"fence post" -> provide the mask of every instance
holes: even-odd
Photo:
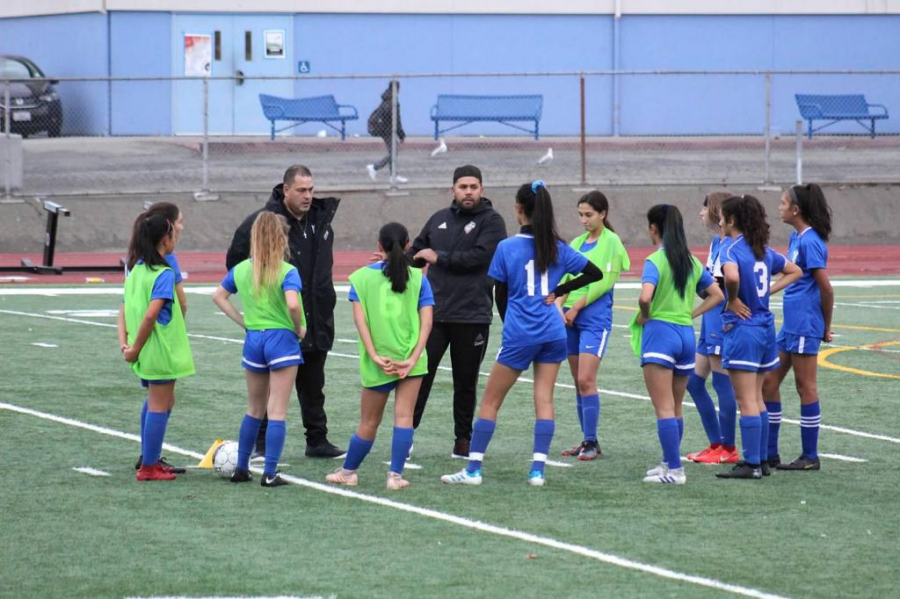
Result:
[[[770,166],[771,156],[771,72],[766,70],[765,81],[765,129],[764,133],[765,137],[765,170],[764,185],[769,185],[772,183]]]
[[[802,130],[803,124],[803,120],[796,120],[796,185],[802,185],[803,183],[802,171],[803,163],[802,157],[803,141],[803,134]]]
[[[3,101],[4,111],[4,129],[6,140],[5,146],[6,150],[5,162],[6,160],[4,195],[8,199],[11,195],[12,160],[11,135],[11,123],[10,110],[11,106],[10,89],[10,83],[7,79],[4,83],[4,97]]]
[[[397,163],[398,135],[398,131],[397,127],[398,123],[398,82],[395,76],[391,81],[391,119],[392,124],[391,139],[391,147],[390,152],[391,156],[390,165],[390,185],[391,189],[396,189]]]
[[[211,194],[209,186],[209,83],[209,79],[205,77],[202,79],[203,89],[203,128],[202,151],[202,182],[200,191],[193,194],[196,201],[206,201],[219,200],[218,196]]]
[[[580,138],[581,160],[581,177],[580,181],[581,185],[586,185],[586,110],[585,87],[585,77],[583,71],[580,74]]]

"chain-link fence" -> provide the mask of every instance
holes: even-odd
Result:
[[[0,192],[6,196],[171,193],[262,192],[276,182],[287,165],[300,162],[313,169],[319,189],[445,188],[454,167],[468,162],[482,167],[488,186],[513,185],[539,177],[553,184],[580,186],[693,184],[790,184],[802,179],[824,182],[895,182],[900,161],[900,114],[900,71],[872,72],[612,72],[448,75],[101,79],[0,79]]]

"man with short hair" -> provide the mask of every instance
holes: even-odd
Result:
[[[426,346],[429,370],[422,382],[414,414],[414,426],[419,427],[440,361],[449,346],[450,350],[454,391],[453,409],[455,428],[455,441],[451,456],[457,458],[468,458],[479,371],[487,345],[493,311],[492,280],[486,275],[498,243],[507,237],[505,222],[488,199],[483,197],[482,173],[476,166],[467,165],[455,169],[452,189],[453,201],[449,207],[439,210],[427,222],[409,250],[417,267],[428,265],[428,276],[435,298],[433,327]]]
[[[302,282],[302,299],[307,325],[306,335],[300,344],[304,362],[297,370],[296,386],[306,438],[305,455],[309,457],[336,458],[343,455],[344,451],[330,443],[327,437],[327,419],[324,407],[325,361],[334,341],[334,310],[336,298],[332,277],[334,232],[331,225],[340,201],[337,197],[315,198],[312,173],[304,165],[294,165],[286,170],[281,184],[275,186],[265,207],[248,216],[236,230],[226,257],[226,266],[229,270],[249,257],[251,228],[256,217],[261,211],[270,211],[285,217],[289,225],[289,262],[298,269]],[[264,453],[266,426],[265,420],[257,439],[256,453]]]

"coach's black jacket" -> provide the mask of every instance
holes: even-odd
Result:
[[[334,233],[331,224],[340,202],[338,198],[314,198],[305,225],[288,212],[283,203],[284,197],[281,183],[275,187],[265,207],[248,216],[236,230],[226,257],[226,266],[229,270],[249,257],[251,228],[257,215],[264,210],[284,216],[289,224],[290,261],[300,272],[302,283],[302,300],[307,323],[307,333],[301,344],[302,351],[327,351],[332,348],[334,337],[334,310],[336,299],[332,276]]]
[[[430,266],[427,275],[434,292],[435,301],[434,322],[464,323],[491,323],[493,302],[492,295],[493,282],[486,274],[498,244],[507,237],[504,219],[493,209],[491,201],[483,197],[479,204],[471,211],[464,210],[454,201],[450,207],[437,211],[427,222],[409,250],[411,256],[423,248],[432,248],[439,255],[436,264]],[[425,262],[419,261],[414,266],[423,267]]]

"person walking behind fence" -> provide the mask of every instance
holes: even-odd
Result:
[[[367,125],[369,134],[375,137],[380,137],[385,143],[387,150],[387,154],[377,162],[366,166],[371,181],[377,181],[377,172],[383,168],[392,166],[393,156],[392,140],[393,136],[393,123],[392,88],[395,84],[398,96],[400,84],[398,81],[389,83],[388,87],[381,95],[382,101],[369,117]],[[406,137],[402,124],[399,101],[396,105],[397,125],[397,143],[402,143]],[[408,178],[397,175],[392,178],[392,183],[406,183]]]
[[[423,379],[415,409],[414,427],[419,428],[440,362],[449,346],[452,366],[454,431],[455,439],[451,457],[468,458],[477,396],[479,371],[487,346],[493,314],[492,281],[488,276],[488,268],[498,245],[507,236],[505,223],[501,215],[494,210],[490,201],[483,197],[482,173],[476,166],[466,165],[455,169],[453,176],[453,203],[431,216],[411,246],[410,253],[416,267],[428,266],[428,276],[433,286],[435,299],[434,324],[426,346],[428,357],[428,374]]]

